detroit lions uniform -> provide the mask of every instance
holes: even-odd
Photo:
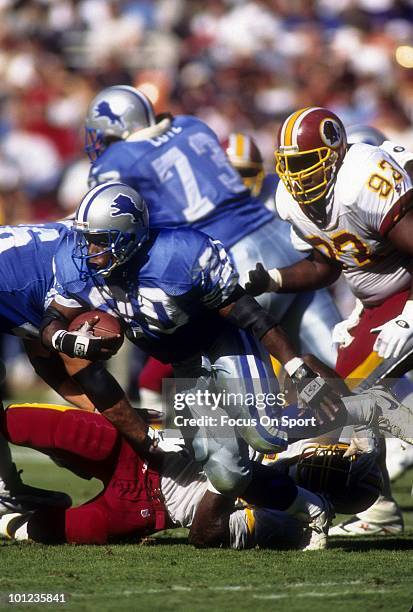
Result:
[[[126,324],[128,337],[149,354],[167,363],[173,363],[179,389],[184,394],[202,392],[213,387],[222,394],[220,405],[212,409],[210,405],[197,402],[195,406],[184,408],[197,420],[191,431],[196,459],[202,462],[212,484],[219,490],[243,490],[250,478],[248,446],[273,452],[287,445],[287,433],[274,422],[261,424],[260,413],[276,418],[280,408],[272,398],[280,391],[273,373],[269,356],[250,333],[240,330],[221,317],[216,311],[232,294],[239,280],[225,251],[220,243],[197,231],[183,228],[177,230],[167,229],[151,231],[149,238],[130,261],[112,272],[109,278],[80,276],[72,257],[74,236],[69,234],[56,255],[55,302],[68,307],[83,305],[106,311],[121,318]],[[258,393],[271,394],[271,404],[244,401],[247,393],[249,398]],[[240,420],[237,427],[227,421],[228,417]],[[216,421],[208,423],[206,417],[213,417]],[[176,423],[185,430],[185,422]]]
[[[260,200],[251,196],[238,174],[230,164],[213,131],[203,122],[193,116],[178,116],[153,138],[146,134],[154,128],[140,130],[125,141],[111,143],[92,165],[89,180],[90,187],[112,180],[120,180],[137,190],[147,203],[151,227],[180,227],[189,225],[221,241],[234,261],[243,286],[248,279],[248,271],[260,260],[268,267],[279,267],[292,264],[303,257],[292,246],[285,224],[263,205]],[[269,294],[258,297],[258,301],[280,321],[291,310],[291,320],[287,318],[285,326],[295,342],[302,342],[302,350],[315,353],[331,365],[335,358],[331,343],[331,331],[340,318],[328,292],[323,290],[317,293],[308,293],[306,301],[301,297],[295,303],[293,294]]]
[[[62,223],[50,223],[41,225],[0,226],[0,250],[2,265],[2,273],[0,279],[0,331],[27,337],[35,337],[39,335],[38,329],[44,314],[44,310],[53,298],[53,258],[58,246],[64,239],[68,232],[68,224]]]

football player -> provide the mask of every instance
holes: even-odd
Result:
[[[59,245],[65,242],[70,231],[69,227],[72,223],[47,223],[49,224],[9,226],[0,227],[0,256],[2,264],[2,274],[0,280],[0,332],[18,335],[23,338],[27,354],[37,374],[68,402],[86,410],[95,410],[95,403],[75,378],[76,373],[87,365],[83,359],[70,358],[64,354],[57,356],[55,351],[49,351],[40,343],[40,329],[45,310],[52,300],[54,293],[54,257]],[[32,507],[41,503],[67,503],[67,496],[54,495],[53,492],[42,491],[23,484],[14,464],[6,441],[0,435],[0,513],[13,509]],[[100,377],[97,384],[104,385],[105,379],[110,386],[116,383],[101,363],[99,367]],[[128,411],[134,416],[135,412],[123,394],[121,403],[120,418]],[[103,357],[109,357],[112,339],[100,340]],[[112,411],[107,418],[116,418]],[[93,381],[88,381],[90,387]]]
[[[345,130],[339,118],[327,109],[310,106],[290,115],[280,129],[276,168],[281,180],[275,197],[278,213],[291,223],[291,236],[296,247],[308,253],[308,258],[293,266],[266,271],[260,263],[251,273],[247,290],[254,295],[262,291],[297,291],[330,285],[342,271],[358,302],[349,320],[336,328],[335,339],[342,342],[336,366],[338,373],[352,381],[353,388],[363,389],[384,377],[396,377],[411,368],[410,358],[413,348],[410,263],[412,250],[409,237],[409,228],[413,219],[411,209],[413,194],[411,180],[404,167],[409,165],[412,155],[393,143],[376,140],[380,147],[358,142],[347,146]]]
[[[91,101],[86,118],[86,150],[92,162],[89,179],[90,188],[111,180],[126,183],[139,192],[148,206],[151,227],[181,227],[189,225],[204,232],[222,243],[234,261],[242,286],[246,280],[249,269],[260,259],[268,268],[290,265],[302,257],[293,247],[284,228],[284,223],[254,197],[229,162],[214,132],[202,121],[193,116],[164,116],[159,120],[155,116],[152,105],[143,93],[132,87],[119,85],[104,89]],[[328,291],[317,293],[312,292],[295,300],[295,295],[265,295],[258,302],[276,318],[303,352],[311,352],[330,365],[334,363],[336,355],[330,340],[333,327],[341,319]],[[272,239],[277,236],[276,246]]]
[[[285,313],[279,323],[288,333],[290,339],[297,344],[298,337],[304,340],[304,347],[313,346],[313,352],[319,356],[323,355],[326,362],[330,364],[334,357],[328,354],[332,346],[329,326],[320,325],[320,320],[327,311],[333,312],[332,302],[323,290],[314,293],[294,294],[273,294],[272,309],[277,304],[277,312]],[[232,134],[221,144],[231,164],[237,171],[252,195],[260,200],[274,212],[274,191],[279,179],[277,174],[265,174],[262,156],[253,138],[246,134],[238,132]],[[140,399],[143,406],[161,411],[162,379],[172,377],[172,368],[160,363],[153,358],[149,358],[140,372],[138,382]],[[297,253],[289,240],[289,225],[278,217],[271,224],[271,231],[282,238],[282,244],[276,246],[292,261],[296,259]],[[248,256],[251,252],[251,244],[247,247],[246,239],[240,242],[239,253],[246,247]],[[279,364],[273,364],[277,373]],[[260,256],[256,251],[255,256]],[[320,346],[325,347],[321,351]]]
[[[248,444],[259,452],[277,452],[288,443],[288,423],[281,423],[280,406],[269,406],[279,389],[273,373],[269,354],[274,355],[284,366],[298,390],[299,396],[321,430],[334,428],[346,424],[373,423],[409,441],[413,440],[405,434],[412,425],[413,415],[405,406],[393,411],[396,405],[373,392],[366,398],[342,398],[297,355],[286,336],[267,312],[238,285],[238,277],[222,244],[191,228],[149,230],[146,205],[138,193],[126,184],[113,182],[99,185],[86,194],[76,212],[72,234],[55,255],[56,273],[55,296],[45,315],[42,331],[42,342],[50,349],[88,359],[98,359],[100,340],[67,331],[68,324],[84,306],[107,311],[123,320],[128,338],[164,363],[173,363],[176,386],[174,402],[181,394],[183,415],[187,420],[181,424],[191,444],[196,459],[202,463],[209,480],[209,511],[223,503],[222,495],[265,498],[265,506],[272,507],[271,487],[259,487],[254,479],[248,454]],[[96,389],[96,403],[102,407],[109,401],[108,391],[103,395]],[[213,410],[207,398],[212,386],[219,399]],[[78,377],[86,386],[90,378],[90,371],[87,366]],[[297,433],[295,437],[308,437],[308,428]],[[135,433],[132,427],[121,431],[130,437]],[[115,403],[117,390],[111,390],[110,402]],[[260,410],[257,404],[257,394],[264,399]],[[271,419],[261,421],[259,410]],[[254,402],[246,401],[247,393],[254,396]],[[297,417],[297,408],[293,405],[292,411]]]
[[[46,543],[104,544],[111,540],[138,539],[165,528],[190,527],[189,540],[196,546],[229,546],[233,548],[296,546],[304,550],[319,550],[325,547],[326,540],[323,525],[325,519],[323,491],[328,490],[340,511],[348,511],[348,504],[360,504],[377,495],[381,480],[376,472],[363,466],[364,476],[356,475],[356,461],[344,460],[342,448],[328,447],[307,448],[298,461],[297,472],[300,485],[296,486],[288,474],[269,468],[276,475],[274,491],[279,510],[249,505],[230,499],[220,518],[222,527],[218,534],[209,517],[202,513],[203,499],[207,492],[207,479],[200,466],[185,451],[181,438],[165,440],[157,434],[163,464],[147,462],[122,439],[112,425],[100,415],[62,406],[33,404],[10,405],[3,413],[2,431],[11,442],[27,446],[56,457],[64,457],[66,466],[86,478],[96,477],[102,481],[103,489],[97,496],[78,507],[58,511],[49,509],[26,513],[11,513],[0,519],[0,535],[20,540],[30,539]],[[292,504],[285,501],[285,496],[290,490],[296,494]],[[317,492],[313,493],[303,488],[307,482]]]

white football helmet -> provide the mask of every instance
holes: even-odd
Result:
[[[130,86],[120,85],[106,88],[96,95],[90,104],[86,115],[85,126],[85,150],[92,162],[102,153],[110,142],[116,140],[124,140],[137,130],[156,124],[153,106],[148,98],[139,90]]]
[[[361,143],[369,144],[375,146],[379,146],[387,139],[385,135],[379,130],[371,126],[365,125],[357,125],[346,128],[347,136],[347,140],[348,144],[352,144]]]
[[[114,269],[128,261],[142,245],[147,238],[149,221],[147,207],[144,201],[137,192],[128,185],[116,182],[109,182],[95,187],[84,196],[76,212],[73,227],[77,235],[72,257],[75,264],[80,273],[82,281],[89,277],[101,276],[108,277]],[[110,260],[105,268],[94,266],[90,260],[108,252],[112,255]],[[100,245],[102,250],[98,253],[89,254],[89,247],[91,243]]]

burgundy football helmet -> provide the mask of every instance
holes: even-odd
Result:
[[[260,193],[264,176],[264,169],[262,156],[253,138],[245,133],[237,132],[233,132],[229,136],[222,144],[224,150],[231,163],[241,176],[246,187],[250,189],[252,195],[256,196]]]
[[[347,141],[345,129],[340,119],[332,112],[325,108],[319,107],[308,107],[292,113],[284,122],[279,131],[278,139],[279,145],[275,152],[276,164],[276,171],[289,192],[300,205],[306,205],[327,199],[335,182],[338,170],[345,154]]]

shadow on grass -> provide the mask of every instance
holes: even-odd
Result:
[[[375,536],[352,537],[351,540],[347,537],[340,538],[336,537],[329,539],[329,549],[340,549],[348,552],[352,552],[374,550],[394,550],[398,551],[403,550],[413,550],[413,534],[405,537],[387,536],[383,538],[379,538]]]

